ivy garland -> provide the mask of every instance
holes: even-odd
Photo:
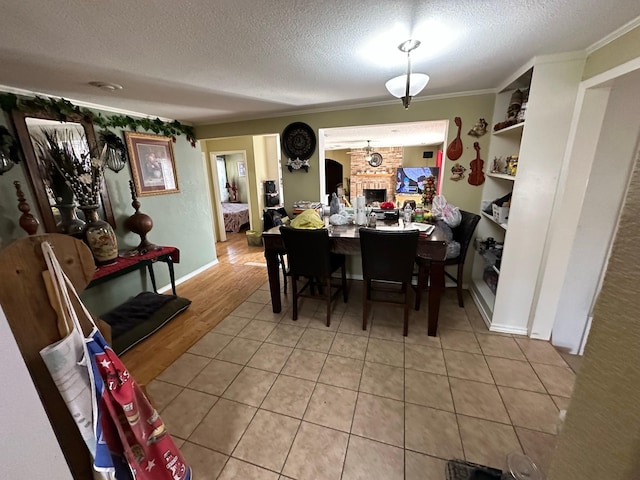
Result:
[[[126,115],[112,115],[106,116],[99,113],[95,113],[90,109],[78,107],[66,99],[60,99],[44,97],[24,98],[11,93],[0,93],[0,108],[6,112],[17,110],[27,113],[40,112],[45,111],[58,121],[65,122],[72,115],[79,115],[96,125],[103,128],[121,128],[135,131],[142,129],[169,137],[175,142],[176,136],[184,135],[192,147],[196,146],[195,132],[193,126],[185,125],[176,120],[167,123],[157,118],[153,119],[145,118],[136,118]]]

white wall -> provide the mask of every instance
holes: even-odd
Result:
[[[608,103],[588,183],[582,186],[582,209],[572,213],[579,219],[567,268],[554,317],[552,340],[554,345],[566,348],[575,354],[579,350],[609,253],[611,243],[626,190],[630,173],[636,156],[638,137],[640,130],[640,72],[616,80],[610,91]],[[579,163],[573,168],[581,168]]]
[[[0,306],[0,382],[0,446],[0,478],[6,479],[55,480],[73,479],[20,352],[3,312]]]
[[[609,252],[609,247],[626,187],[640,131],[640,98],[638,84],[640,77],[640,58],[635,63],[631,62],[622,69],[615,69],[581,83],[567,148],[563,164],[541,271],[536,302],[531,312],[531,334],[533,338],[550,339],[555,344],[577,354],[584,342],[590,314]]]

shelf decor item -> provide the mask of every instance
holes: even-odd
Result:
[[[85,224],[80,233],[78,224],[75,220],[75,202],[66,199],[69,192],[62,193],[55,199],[59,202],[57,206],[64,223],[66,218],[68,225],[59,225],[58,229],[64,229],[71,233],[80,234],[91,250],[97,265],[104,265],[114,262],[118,255],[116,236],[110,224],[100,218],[98,213],[100,198],[100,193],[104,179],[107,145],[104,146],[99,156],[80,146],[88,144],[77,131],[48,129],[42,128],[42,136],[35,139],[39,150],[39,155],[43,162],[58,173],[74,197],[79,209],[84,212]]]
[[[19,148],[17,142],[6,127],[0,125],[0,175],[10,170],[19,160],[18,152]]]
[[[161,248],[147,240],[147,234],[153,227],[153,221],[150,216],[139,211],[141,205],[136,196],[134,182],[129,179],[129,184],[132,201],[132,206],[135,210],[135,213],[126,219],[124,225],[130,231],[140,236],[141,240],[140,244],[135,249],[139,254],[143,254],[153,250],[157,250]]]
[[[34,235],[37,231],[39,226],[39,222],[30,212],[30,207],[25,198],[19,181],[13,181],[15,187],[18,200],[18,208],[22,213],[19,220],[20,227],[29,235]]]
[[[98,211],[99,205],[94,205],[90,206],[81,206],[78,208],[83,212],[86,221],[82,233],[84,242],[88,245],[93,255],[96,265],[100,266],[114,263],[118,256],[118,248],[117,241],[114,230],[109,223],[99,218]]]
[[[100,132],[99,137],[101,142],[107,146],[106,162],[106,166],[114,172],[118,172],[124,168],[127,158],[127,154],[125,145],[121,138],[114,133],[107,130]]]

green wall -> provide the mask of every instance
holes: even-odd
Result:
[[[180,263],[175,265],[176,279],[216,260],[210,207],[201,150],[197,147],[193,149],[183,137],[177,137],[177,142],[173,145],[180,193],[141,197],[141,212],[148,214],[154,221],[154,226],[148,235],[149,240],[160,245],[172,245],[181,249]],[[29,186],[24,168],[21,163],[0,178],[0,247],[6,246],[14,240],[27,235],[18,226],[19,213],[12,181],[19,180],[34,215],[39,216],[37,206]],[[146,273],[134,272],[86,291],[82,296],[93,314],[99,315],[144,290],[151,290],[151,284]],[[107,170],[105,177],[117,226],[116,231],[120,250],[135,247],[140,241],[138,236],[125,230],[123,225],[126,218],[134,213],[128,182],[132,177],[128,166],[118,173]],[[160,262],[154,269],[158,288],[169,284],[168,269]],[[9,125],[8,120],[3,113],[0,117],[0,124]],[[122,130],[112,130],[122,137]],[[101,112],[107,116],[110,112]]]
[[[405,167],[412,167],[435,166],[437,161],[437,148],[433,146],[411,146],[403,148],[403,161],[402,165]],[[428,151],[433,152],[433,158],[423,158],[423,153]]]
[[[287,116],[226,123],[196,126],[196,137],[200,139],[222,139],[224,140],[207,140],[207,148],[220,141],[227,146],[237,147],[239,143],[247,144],[246,140],[236,140],[228,137],[242,137],[256,135],[279,133],[290,123],[299,121],[309,124],[318,135],[318,129],[325,128],[362,125],[371,125],[448,119],[453,126],[453,119],[457,116],[462,118],[464,132],[480,118],[492,118],[495,94],[482,94],[435,99],[420,101],[414,100],[408,110],[403,109],[399,102],[386,105]],[[283,188],[285,200],[285,206],[289,211],[294,201],[302,199],[319,199],[320,192],[318,163],[319,154],[317,148],[310,160],[311,166],[308,173],[302,170],[290,172],[285,167],[287,159],[283,156]],[[443,192],[448,201],[466,210],[478,211],[481,199],[481,187],[474,187],[465,182],[452,182],[447,174],[453,162],[446,160],[444,168],[444,177]],[[477,140],[480,144],[482,154],[488,150],[490,135],[486,135],[478,139],[463,134],[464,153],[459,162],[467,166],[475,157],[473,142]],[[455,138],[456,128],[449,128],[447,145]],[[250,159],[253,155],[247,147],[248,166],[253,163]],[[256,204],[254,214],[259,214]]]

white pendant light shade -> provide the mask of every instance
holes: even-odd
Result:
[[[401,75],[388,80],[385,85],[390,94],[398,98],[403,98],[406,93],[406,83],[407,75]],[[429,81],[429,76],[421,73],[412,73],[410,76],[409,96],[414,96],[421,92],[425,88]]]

